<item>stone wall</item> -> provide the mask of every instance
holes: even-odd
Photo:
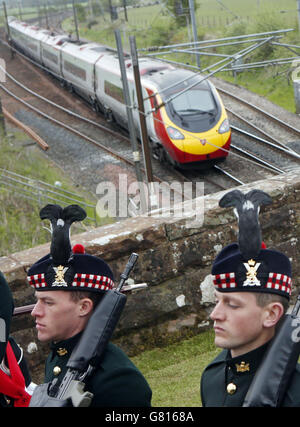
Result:
[[[126,263],[131,252],[137,252],[140,258],[131,276],[135,283],[146,282],[149,288],[128,295],[128,300],[120,321],[114,335],[114,342],[118,343],[129,355],[134,355],[144,350],[163,345],[197,334],[209,327],[209,313],[211,309],[210,276],[211,263],[222,247],[236,240],[237,224],[232,209],[222,209],[218,207],[218,201],[225,192],[221,192],[203,197],[204,207],[204,223],[194,228],[187,227],[186,219],[168,219],[145,217],[132,218],[71,237],[72,244],[81,243],[85,246],[86,252],[102,258],[107,261],[118,278]],[[245,193],[254,188],[262,189],[272,196],[273,204],[261,209],[260,218],[264,241],[268,246],[285,252],[293,261],[294,297],[299,287],[299,246],[298,242],[300,218],[300,171],[239,187]],[[34,303],[33,292],[27,284],[26,275],[27,268],[38,259],[50,251],[48,244],[0,258],[0,269],[5,274],[13,293],[16,307]],[[13,317],[12,334],[23,348],[36,382],[42,381],[44,360],[48,351],[48,345],[39,343],[37,339],[33,320],[29,313]]]

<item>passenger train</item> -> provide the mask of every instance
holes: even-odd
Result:
[[[148,135],[154,157],[183,169],[209,166],[227,157],[230,148],[231,131],[225,109],[217,90],[210,81],[204,80],[199,74],[156,60],[145,57],[139,59],[139,63]],[[95,110],[103,113],[108,120],[115,121],[123,127],[127,128],[127,115],[122,86],[118,55],[116,51],[106,46],[91,42],[76,41],[67,35],[60,35],[20,21],[13,17],[8,17],[8,23],[11,42],[17,49],[43,66],[66,86],[87,100]],[[125,63],[132,106],[137,104],[133,72],[130,56],[125,54]],[[139,130],[139,119],[137,107],[133,111],[135,127]]]

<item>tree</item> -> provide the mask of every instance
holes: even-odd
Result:
[[[75,4],[76,12],[78,21],[81,22],[85,22],[86,20],[86,12],[85,7],[81,4],[77,4],[79,3]]]

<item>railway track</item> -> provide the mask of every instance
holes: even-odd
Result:
[[[300,148],[300,128],[294,124],[282,119],[270,112],[225,89],[218,87],[218,90],[221,94],[228,112],[231,119],[231,125],[233,133],[237,135],[240,141],[237,145],[233,144],[233,148],[247,150],[252,154],[260,151],[261,160],[267,163],[271,161],[271,167],[279,172],[283,172],[298,167],[299,163],[300,155],[293,147]],[[259,150],[259,145],[264,148]]]
[[[93,114],[93,119],[84,116],[80,114],[75,113],[69,109],[49,99],[33,90],[19,81],[9,72],[7,76],[12,86],[21,90],[21,95],[18,96],[2,84],[0,87],[4,92],[15,99],[29,109],[40,115],[47,120],[49,120],[59,126],[62,126],[69,131],[93,144],[100,149],[105,151],[108,154],[132,167],[135,165],[130,159],[132,155],[131,151],[129,138],[109,128],[107,124],[100,124],[101,117],[97,116],[90,111],[88,115]],[[183,178],[179,171],[174,170],[171,166],[166,165],[162,166],[159,162],[153,159],[152,164],[155,175],[155,179],[160,182],[172,182],[176,180],[183,181]],[[90,127],[98,129],[102,132],[107,133],[114,138],[109,138],[109,144],[99,143],[96,138],[91,136],[91,131]],[[76,120],[73,127],[63,123],[62,116],[69,116],[68,120]],[[31,119],[28,114],[23,113],[21,119],[29,123]],[[40,74],[40,70],[36,70],[30,63],[27,66],[35,73]],[[56,84],[58,91],[64,91],[56,82],[51,79],[51,84]],[[31,104],[22,99],[28,97],[29,94],[31,98]],[[223,188],[216,182],[214,190]],[[115,151],[111,147],[112,144],[120,146]],[[54,117],[58,114],[53,111],[57,109],[59,112],[59,120]],[[36,97],[39,101],[38,109],[32,104],[36,104]],[[85,134],[77,129],[79,128],[85,127]],[[198,179],[205,180],[204,175],[198,175]],[[84,125],[79,125],[78,121],[84,122]],[[44,103],[46,104],[47,114],[45,111]],[[49,106],[51,110],[51,116],[49,113]],[[219,176],[215,176],[217,181]],[[84,101],[78,101],[83,103],[85,105]],[[24,59],[21,61],[24,63]],[[212,184],[210,181],[210,187]]]
[[[38,114],[73,133],[79,138],[88,141],[107,154],[106,163],[110,162],[116,166],[116,160],[123,163],[132,168],[134,164],[130,159],[132,155],[129,138],[101,123],[101,118],[87,108],[83,108],[88,113],[83,116],[50,99],[49,94],[43,95],[23,85],[21,97],[17,95],[18,102],[22,102],[27,108],[31,108],[28,102],[20,97],[27,98],[29,93],[34,105],[38,103],[38,107],[32,106]],[[152,160],[153,170],[157,181],[171,182],[175,180],[196,182],[200,180],[205,182],[205,194],[229,188],[251,181],[270,176],[275,173],[281,173],[286,172],[271,162],[266,163],[262,166],[262,160],[257,155],[239,151],[243,148],[232,143],[233,150],[229,157],[234,159],[213,168],[209,171],[196,172],[192,171],[184,172],[175,170],[170,167],[163,167],[158,161]],[[235,166],[231,167],[231,162],[244,164],[238,169],[246,171],[251,166],[252,172],[251,176],[240,176]],[[247,138],[258,141],[259,137],[243,129],[233,126],[233,132],[247,133]],[[281,147],[285,154],[294,158],[297,165],[300,156],[288,147]],[[63,91],[56,82],[49,78],[49,86],[56,86],[56,93],[52,93],[52,98],[58,98],[57,92]],[[22,59],[22,64],[41,77],[42,72]],[[11,85],[22,87],[21,83],[13,76],[9,75]],[[2,84],[0,88],[10,96],[13,96],[13,92]],[[23,120],[30,122],[30,113],[23,113]],[[42,111],[41,104],[47,103],[47,113]],[[79,103],[86,104],[76,99],[76,107]],[[49,105],[52,112],[53,118],[49,114]],[[73,125],[62,123],[65,120]],[[45,81],[45,76],[43,72],[43,81]],[[109,135],[109,140],[107,143],[107,135]],[[239,154],[234,154],[234,149]],[[59,119],[55,118],[58,113]],[[69,117],[62,120],[62,117]],[[79,125],[79,121],[84,123]],[[251,155],[251,161],[248,160]]]
[[[268,177],[274,174],[279,174],[284,173],[299,167],[300,161],[300,155],[296,152],[276,139],[273,139],[273,142],[266,139],[245,129],[232,125],[232,139],[231,150],[227,160],[223,164],[213,166],[218,173],[226,176],[227,182],[224,182],[224,177],[218,180],[217,187],[224,189],[231,185],[241,185],[252,180],[256,180],[263,177]],[[185,178],[193,180],[198,176],[193,172],[184,172]],[[237,173],[237,163],[242,164],[238,169],[240,173]],[[257,134],[261,130],[256,126]],[[297,134],[297,129],[290,129]],[[251,177],[249,178],[249,168],[251,171]],[[210,182],[209,176],[205,179]],[[274,116],[273,121],[277,120]],[[264,171],[262,177],[262,168]],[[236,156],[232,159],[232,155]],[[245,162],[242,161],[244,158]]]
[[[66,129],[81,138],[93,144],[98,148],[118,160],[132,167],[134,166],[134,162],[130,158],[132,156],[129,138],[107,126],[98,122],[102,120],[96,116],[93,119],[77,113],[70,109],[53,101],[34,91],[16,79],[8,72],[7,77],[14,86],[21,90],[21,94],[18,95],[7,87],[7,85],[0,84],[0,88],[8,95],[13,98],[18,102],[22,104],[28,109],[57,125]],[[112,138],[116,140],[114,144],[119,145],[125,142],[128,147],[122,149],[114,150],[111,146]],[[106,139],[100,134],[95,134],[94,129],[104,132]],[[23,99],[28,97],[29,93],[31,96],[31,104]],[[110,144],[105,144],[108,134],[110,138]],[[87,110],[88,115],[92,114],[92,111]],[[156,176],[155,179],[161,181],[162,179]],[[64,91],[59,86],[58,91]],[[83,101],[78,101],[84,105],[86,104]],[[36,100],[40,101],[36,107]],[[84,126],[85,133],[81,131]],[[78,123],[83,122],[83,127]],[[49,84],[54,84],[52,80]],[[102,142],[98,142],[100,138]]]
[[[280,119],[280,118],[256,105],[228,91],[221,87],[217,87],[217,89],[222,95],[225,100],[226,96],[249,109],[253,112],[257,113],[261,116],[268,120],[272,121],[275,125],[280,126],[286,130],[287,130],[289,135],[295,135],[300,138],[300,129],[292,124]],[[276,140],[270,133],[266,133],[271,140]],[[237,116],[240,116],[230,110],[227,105],[226,109]],[[256,125],[252,127],[256,130]],[[262,132],[262,129],[258,129],[258,131]]]

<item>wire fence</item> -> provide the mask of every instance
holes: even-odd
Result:
[[[53,204],[58,204],[63,207],[72,204],[77,204],[86,209],[88,214],[86,220],[87,220],[97,225],[97,215],[95,206],[87,203],[84,200],[80,195],[66,190],[54,185],[49,184],[39,180],[35,180],[7,170],[0,167],[0,188],[13,192],[24,198],[35,201],[40,207],[48,203]]]

